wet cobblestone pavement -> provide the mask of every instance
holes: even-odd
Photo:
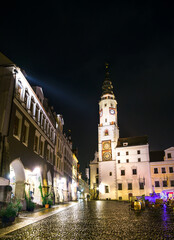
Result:
[[[17,239],[28,240],[30,239],[35,240],[51,239],[72,240],[86,240],[90,239],[93,240],[98,239],[102,240],[128,239],[152,239],[156,240],[161,239],[174,239],[174,211],[169,211],[165,209],[153,210],[148,210],[138,213],[130,210],[128,204],[123,202],[107,201],[93,201],[87,202],[85,201],[50,217],[20,229],[9,234],[0,239],[19,240]]]

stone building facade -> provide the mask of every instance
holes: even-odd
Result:
[[[12,62],[2,54],[0,52],[0,178],[1,189],[5,181],[12,186],[12,191],[15,196],[20,199],[24,199],[26,192],[30,192],[34,198],[34,202],[41,204],[42,199],[39,188],[40,184],[45,192],[52,193],[55,198],[55,202],[71,200],[72,168],[73,157],[72,150],[72,142],[63,134],[63,126],[64,122],[62,116],[55,113],[53,107],[49,106],[48,101],[44,96],[41,86],[31,87],[24,72]]]

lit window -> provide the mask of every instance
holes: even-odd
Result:
[[[22,116],[17,110],[16,113],[14,123],[13,135],[19,140],[20,140],[21,136],[22,122]]]
[[[132,173],[133,175],[137,175],[137,169],[132,169]]]
[[[132,183],[128,183],[128,190],[132,190]]]
[[[109,188],[106,184],[105,187],[105,193],[109,193]]]
[[[125,174],[125,170],[121,170],[121,176],[124,176]]]
[[[118,190],[122,190],[122,183],[119,183],[118,186]]]
[[[158,174],[158,168],[154,168],[154,174]]]
[[[22,139],[22,143],[23,141],[24,145],[28,146],[28,142],[29,132],[29,123],[26,121],[24,121],[23,132]]]
[[[166,173],[166,169],[165,168],[161,168],[162,173]]]
[[[159,181],[155,181],[155,187],[160,187]]]
[[[20,99],[21,96],[22,90],[22,84],[20,80],[18,81],[17,90],[17,95]]]

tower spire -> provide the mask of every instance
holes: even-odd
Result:
[[[113,87],[111,79],[110,81],[109,72],[109,64],[107,63],[105,63],[105,72],[106,70],[105,75],[105,79],[103,83],[102,90],[102,95],[107,94],[113,94]]]

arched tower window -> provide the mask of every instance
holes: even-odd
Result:
[[[109,134],[108,130],[106,129],[104,133],[105,136],[108,136]]]

